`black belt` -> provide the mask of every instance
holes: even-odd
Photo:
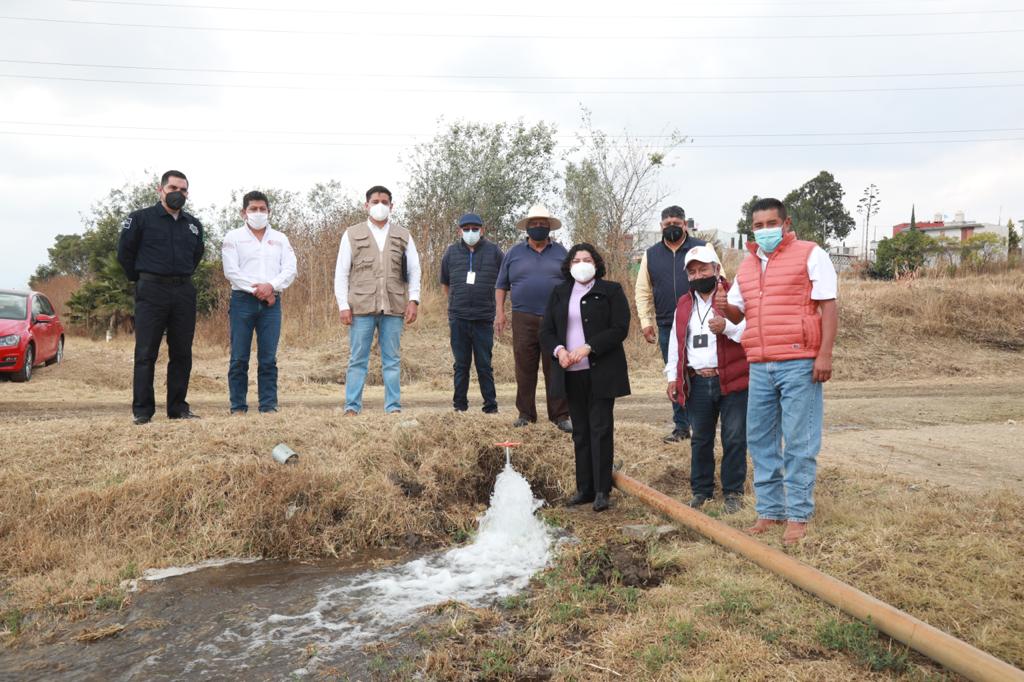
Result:
[[[191,281],[191,276],[165,276],[142,272],[138,274],[140,280],[159,282],[165,284],[178,285],[187,283]]]

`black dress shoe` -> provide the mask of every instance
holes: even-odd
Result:
[[[575,495],[566,502],[566,506],[574,506],[589,503],[595,500],[595,496],[592,494],[586,494],[578,491]]]
[[[134,425],[144,425],[150,423],[152,417],[144,416],[135,416],[133,422]]]
[[[169,419],[198,419],[201,417],[197,414],[196,414],[190,410],[184,412],[173,416],[169,416]]]
[[[595,512],[599,512],[609,509],[609,502],[608,493],[597,493],[593,502],[593,509]]]

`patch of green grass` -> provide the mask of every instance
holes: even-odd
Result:
[[[831,650],[849,653],[861,664],[876,672],[883,671],[903,672],[909,667],[906,648],[898,647],[894,649],[892,640],[889,640],[889,646],[885,646],[878,635],[878,631],[873,626],[856,621],[841,623],[833,618],[818,626],[818,640],[821,645]]]
[[[525,608],[527,604],[527,599],[525,595],[511,595],[501,600],[500,605],[503,610],[519,610]]]
[[[667,664],[678,659],[681,651],[702,640],[701,636],[696,630],[692,622],[673,619],[668,622],[668,631],[658,643],[651,644],[634,654],[649,672],[656,673]]]
[[[129,563],[120,570],[118,574],[118,580],[120,581],[133,579],[138,577],[140,573],[137,565],[134,561]]]
[[[551,621],[557,623],[565,623],[578,618],[583,615],[583,609],[574,604],[565,602],[558,602],[551,608]]]
[[[25,614],[19,610],[15,609],[3,613],[1,621],[4,629],[16,636],[20,633],[25,619]]]
[[[514,668],[511,662],[513,652],[506,646],[500,644],[493,648],[485,649],[480,656],[481,676],[484,680],[497,677],[510,676],[514,673]]]
[[[726,588],[719,591],[720,599],[705,606],[704,611],[711,615],[718,615],[730,620],[737,621],[745,620],[749,614],[760,612],[755,606],[749,594],[741,590]]]
[[[98,610],[118,610],[120,609],[124,599],[123,595],[118,592],[111,592],[113,593],[102,594],[94,600],[94,607]]]
[[[616,589],[616,593],[621,600],[626,611],[631,612],[635,611],[639,605],[639,598],[643,591],[636,587],[621,587]]]

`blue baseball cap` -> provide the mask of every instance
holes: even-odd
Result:
[[[483,226],[483,222],[479,215],[471,213],[465,214],[459,219],[458,224],[460,228],[469,225]]]

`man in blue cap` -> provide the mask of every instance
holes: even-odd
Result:
[[[498,411],[495,386],[491,364],[496,310],[495,287],[504,254],[497,245],[485,239],[483,221],[478,214],[468,213],[459,218],[458,225],[461,239],[447,248],[441,262],[440,281],[448,303],[451,348],[454,359],[454,385],[453,406],[456,411],[463,412],[468,410],[468,392],[470,364],[474,359],[483,402],[482,412],[490,414]]]

